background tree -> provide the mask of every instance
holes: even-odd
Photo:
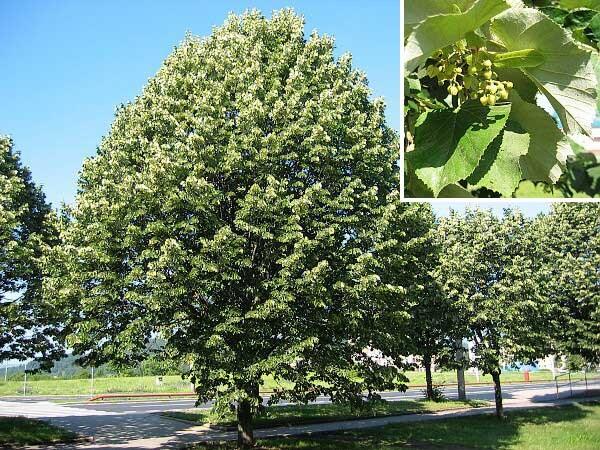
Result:
[[[444,239],[441,259],[437,274],[443,284],[443,291],[454,304],[463,325],[463,336],[472,343],[473,360],[471,364],[492,376],[495,387],[496,415],[503,417],[502,396],[500,379],[502,362],[522,362],[531,361],[548,353],[547,329],[549,306],[536,287],[535,275],[540,268],[541,260],[537,255],[536,240],[531,236],[530,223],[519,213],[507,210],[502,220],[495,217],[492,212],[466,211],[464,218],[455,213],[440,222],[440,231]]]
[[[365,76],[352,68],[350,55],[333,58],[333,39],[314,33],[306,40],[303,19],[288,10],[274,13],[269,21],[257,11],[230,17],[206,39],[186,38],[134,102],[122,107],[95,157],[85,163],[79,183],[80,189],[70,225],[63,232],[64,245],[53,254],[54,268],[46,286],[55,303],[70,313],[65,322],[69,345],[88,362],[139,360],[145,356],[147,341],[155,334],[164,339],[170,355],[192,365],[188,375],[196,386],[199,402],[215,398],[217,409],[237,407],[239,446],[253,445],[252,419],[261,409],[260,387],[265,374],[286,382],[269,400],[309,401],[323,394],[335,402],[362,402],[362,393],[397,387],[397,368],[380,366],[366,350],[372,347],[373,331],[367,326],[372,309],[395,288],[380,284],[372,251],[376,244],[374,227],[391,192],[397,187],[398,144],[394,132],[385,125],[383,100],[371,100]]]
[[[387,327],[386,337],[380,345],[387,349],[386,353],[393,355],[397,366],[404,367],[403,358],[410,355],[421,357],[426,376],[426,395],[428,399],[435,399],[432,376],[432,363],[435,358],[440,362],[447,361],[448,352],[452,341],[453,313],[450,304],[442,294],[439,285],[433,276],[433,272],[439,260],[440,241],[435,238],[435,217],[429,203],[402,203],[398,196],[392,199],[384,217],[383,235],[377,256],[382,265],[382,282],[404,287],[397,295],[396,301],[388,301],[385,305],[387,309],[374,319],[378,322],[372,326],[382,330]]]
[[[552,206],[551,213],[537,219],[536,230],[544,258],[544,270],[539,283],[544,286],[544,291],[556,308],[548,327],[552,331],[557,351],[562,354],[579,356],[589,363],[600,364],[600,203],[557,203]]]
[[[56,334],[55,322],[51,311],[42,304],[41,297],[41,268],[40,259],[45,249],[56,242],[56,230],[53,224],[50,206],[46,202],[42,190],[33,183],[30,171],[21,164],[18,154],[14,152],[12,139],[0,135],[0,360],[16,359],[21,360],[36,358],[43,368],[49,367],[50,361],[62,354],[60,347],[54,338]]]

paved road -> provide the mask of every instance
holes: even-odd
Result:
[[[194,402],[187,399],[161,402],[153,401],[129,403],[125,402],[109,403],[58,404],[50,402],[14,402],[0,401],[0,415],[20,415],[44,419],[84,435],[94,437],[96,443],[62,448],[105,449],[132,448],[136,449],[157,448],[179,448],[185,443],[216,438],[229,439],[234,435],[230,433],[216,433],[203,427],[194,426],[165,418],[155,412],[177,409],[188,409]],[[503,392],[506,407],[540,406],[549,405],[556,400],[555,387],[553,383],[506,385]],[[467,390],[469,398],[493,400],[493,388],[489,386],[469,386]],[[335,428],[336,424],[296,427],[292,429],[265,430],[259,434],[272,435],[272,433],[297,434],[316,427],[315,432],[324,427]],[[384,394],[385,399],[394,400],[419,398],[423,396],[421,389],[411,389],[405,393],[391,392]],[[368,427],[370,418],[345,425],[349,427],[360,424]],[[455,387],[445,389],[449,398],[455,398]],[[589,387],[600,392],[600,381],[596,381]],[[563,388],[561,393],[563,397],[569,394],[568,388]],[[582,385],[577,385],[576,393],[581,393]],[[327,399],[321,398],[318,403],[326,403]]]
[[[195,407],[195,400],[190,398],[162,400],[158,399],[131,401],[116,401],[104,402],[100,401],[92,402],[82,399],[75,401],[69,401],[62,405],[79,410],[88,410],[115,413],[143,414],[163,412],[165,411],[190,409]],[[507,384],[502,387],[504,398],[510,398],[515,393],[530,389],[556,389],[553,381],[543,383],[523,383]],[[493,385],[472,385],[467,387],[468,398],[472,399],[493,401],[494,397]],[[423,398],[423,388],[411,388],[404,392],[388,392],[381,394],[385,400],[411,400]],[[456,386],[447,386],[444,390],[445,395],[450,399],[457,399]],[[32,399],[8,398],[7,401],[19,403],[39,403],[41,399]],[[320,396],[315,403],[320,404],[329,403],[329,398]],[[210,402],[199,405],[200,408],[207,408],[213,406]],[[565,395],[567,388],[563,387],[559,390],[561,397]],[[289,404],[281,401],[282,406]],[[49,400],[42,400],[42,404]],[[266,401],[269,396],[264,396]]]
[[[157,400],[106,402],[91,402],[71,403],[67,405],[77,408],[118,413],[154,413],[172,410],[177,410],[194,408],[195,400],[188,398],[183,399]],[[530,383],[508,384],[503,387],[503,398],[511,398],[513,394],[525,390],[534,389],[555,389],[554,381],[546,383]],[[494,400],[493,385],[478,385],[476,386],[467,386],[467,394],[469,399],[488,400]],[[387,392],[381,395],[385,400],[411,400],[423,398],[423,388],[410,388],[405,393],[399,392]],[[445,395],[450,399],[458,399],[455,385],[444,388]],[[315,403],[320,404],[329,403],[329,398],[320,396]],[[206,403],[198,406],[204,408],[210,407],[212,403]],[[561,395],[564,395],[565,388],[561,388]],[[290,403],[282,402],[282,406]]]

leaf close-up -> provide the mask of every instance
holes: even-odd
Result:
[[[417,175],[436,196],[441,192],[444,187],[466,178],[474,171],[488,146],[502,130],[510,112],[510,105],[487,107],[473,101],[464,104],[457,111],[447,110],[430,112],[422,122],[417,124],[415,136],[415,151],[408,153],[407,158]]]
[[[500,193],[505,196],[510,197],[518,185],[522,177],[522,173],[519,162],[520,157],[527,153],[530,140],[529,134],[522,129],[517,123],[508,121],[505,129],[487,148],[481,160],[479,165],[467,180],[472,185],[478,187],[483,187]]]
[[[479,0],[472,2],[467,2],[469,7],[464,12],[459,10],[455,12],[430,16],[418,25],[408,38],[405,48],[405,68],[408,73],[425,61],[435,50],[451,44],[461,39],[469,32],[474,30],[499,13],[508,8],[508,4],[503,0]]]
[[[486,197],[509,197],[527,195],[519,187],[523,181],[541,184],[551,190],[564,175],[569,157],[573,156],[572,141],[591,143],[592,127],[598,108],[598,65],[597,36],[600,22],[599,5],[592,1],[541,1],[465,1],[458,2],[407,2],[405,29],[405,76],[419,85],[419,91],[405,90],[405,181],[407,195],[413,197],[479,196]]]
[[[592,60],[592,52],[580,47],[567,32],[539,11],[531,9],[515,10],[505,12],[492,20],[491,28],[494,40],[510,51],[529,49],[536,49],[544,58],[544,62],[538,66],[520,69],[538,86],[541,93],[545,95],[559,116],[564,130],[567,134],[584,132],[590,135],[592,122],[596,109],[596,82]]]

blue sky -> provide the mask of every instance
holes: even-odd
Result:
[[[0,59],[3,63],[0,87],[0,133],[12,136],[25,164],[31,168],[35,181],[42,184],[49,200],[57,207],[61,201],[71,202],[75,197],[77,174],[84,158],[94,154],[102,136],[106,134],[113,119],[115,107],[134,98],[172,50],[183,38],[186,31],[202,36],[210,34],[212,26],[221,24],[229,11],[241,12],[249,8],[258,8],[268,16],[274,8],[291,7],[306,16],[306,33],[314,29],[335,36],[338,55],[349,50],[353,55],[355,66],[367,73],[374,95],[384,97],[388,105],[387,115],[390,126],[400,129],[399,54],[400,50],[399,15],[399,0],[361,0],[213,1],[105,0],[96,2],[73,0],[1,0],[0,6]]]

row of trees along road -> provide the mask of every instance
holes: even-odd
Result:
[[[3,357],[53,359],[64,346],[81,356],[82,364],[130,364],[148,357],[150,341],[159,336],[165,343],[162,353],[191,367],[185,374],[195,385],[199,401],[216,400],[216,410],[237,409],[239,447],[254,445],[252,419],[264,409],[260,389],[265,374],[284,382],[268,401],[308,402],[320,395],[359,407],[387,389],[406,389],[403,362],[408,355],[421,356],[427,372],[428,396],[433,396],[431,361],[452,363],[456,340],[474,343],[474,365],[492,375],[496,384],[498,412],[501,416],[500,361],[524,361],[553,352],[579,354],[591,362],[599,362],[599,297],[600,210],[597,204],[556,204],[550,214],[531,220],[509,210],[502,219],[484,211],[436,220],[428,204],[401,203],[399,194],[398,139],[385,123],[383,101],[371,100],[365,77],[354,69],[348,56],[334,59],[332,39],[314,34],[305,39],[302,18],[283,10],[268,20],[256,12],[231,17],[207,39],[186,38],[134,102],[121,107],[96,156],[83,164],[76,205],[54,216],[6,139],[2,140],[0,202],[1,324]],[[373,348],[387,358],[387,365],[373,357]]]
[[[51,210],[40,188],[33,183],[30,171],[20,163],[19,155],[14,152],[12,139],[0,135],[0,360],[25,360],[39,355],[43,368],[51,367],[51,361],[63,355],[61,347],[56,339],[58,329],[54,326],[53,309],[42,303],[42,274],[41,257],[52,246],[58,244],[58,236]]]

